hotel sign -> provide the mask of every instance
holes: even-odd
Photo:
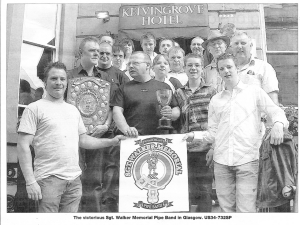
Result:
[[[119,16],[120,20],[119,22],[120,30],[133,29],[145,29],[177,27],[204,27],[208,26],[208,15],[207,4],[168,4],[146,5],[127,5],[120,7],[120,11]]]

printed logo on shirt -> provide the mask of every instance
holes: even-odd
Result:
[[[251,70],[250,70],[246,73],[250,75],[255,75],[255,72]]]

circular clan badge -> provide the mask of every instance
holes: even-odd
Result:
[[[173,179],[174,175],[178,176],[182,174],[182,165],[181,160],[177,153],[167,144],[172,144],[172,139],[166,138],[166,139],[158,137],[151,137],[149,138],[135,140],[135,145],[140,145],[129,155],[125,164],[124,171],[125,177],[132,177],[136,186],[141,190],[147,190],[147,202],[142,201],[134,202],[134,207],[148,209],[159,209],[163,207],[172,207],[173,202],[166,200],[159,202],[159,191],[165,189],[164,191],[167,191],[167,187]]]
[[[140,189],[144,189],[148,190],[148,202],[155,203],[159,201],[158,194],[158,190],[163,189],[168,185],[172,178],[174,174],[174,170],[173,165],[171,160],[168,156],[160,152],[152,151],[149,153],[143,154],[136,160],[133,171],[133,177],[136,182],[136,184]]]

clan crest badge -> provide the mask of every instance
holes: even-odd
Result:
[[[159,192],[168,188],[169,183],[172,181],[173,177],[182,175],[183,169],[181,160],[177,153],[172,148],[167,145],[172,143],[172,139],[155,137],[135,141],[135,145],[139,146],[136,150],[131,153],[126,161],[124,169],[124,177],[132,177],[134,180],[135,186],[141,190],[148,190],[145,194],[147,197],[147,202],[140,201],[136,202],[133,202],[135,208],[142,208],[151,210],[160,209],[166,207],[173,207],[173,202],[167,199],[161,200]]]
[[[107,118],[109,109],[110,89],[110,83],[99,78],[93,77],[82,77],[70,79],[68,85],[67,102],[77,107],[81,114],[83,122],[85,125],[88,133],[92,133],[91,132],[95,126],[104,124]]]

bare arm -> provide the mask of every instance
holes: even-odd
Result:
[[[138,132],[135,127],[129,127],[123,114],[124,110],[123,108],[118,106],[114,106],[113,109],[113,119],[115,122],[118,128],[124,135],[132,137],[136,137],[138,136]]]
[[[97,149],[111,146],[118,145],[120,141],[125,139],[126,138],[122,135],[118,135],[115,137],[111,139],[105,138],[98,139],[90,136],[85,133],[79,136],[79,146],[84,148],[87,149]]]
[[[42,199],[42,196],[40,187],[36,181],[34,176],[32,164],[32,158],[30,148],[30,146],[32,143],[34,135],[23,133],[19,133],[18,138],[17,150],[18,154],[18,158],[26,183],[26,189],[28,194],[28,198],[30,199],[37,200]]]

